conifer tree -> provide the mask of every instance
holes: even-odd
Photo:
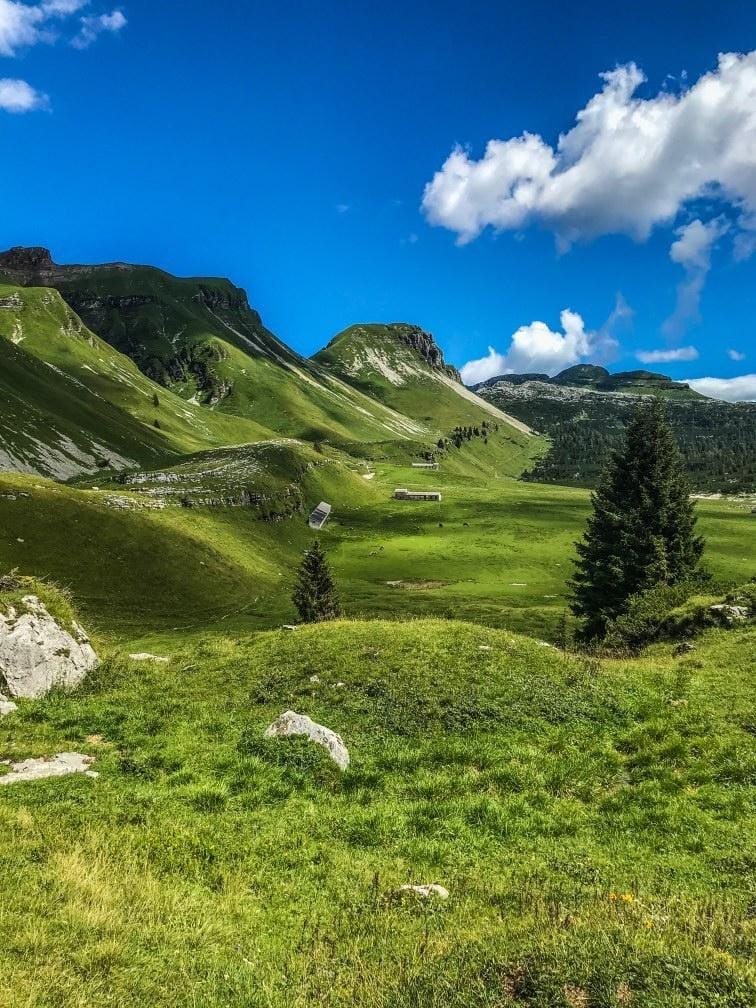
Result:
[[[704,543],[694,532],[695,516],[682,459],[669,425],[664,404],[659,400],[639,406],[628,428],[624,448],[614,452],[601,482],[591,499],[593,508],[583,540],[577,544],[578,559],[572,583],[573,593],[572,611],[584,620],[582,637],[589,639],[603,636],[609,621],[624,612],[629,599],[636,594],[662,584],[676,584],[693,576],[698,567]]]
[[[305,553],[298,574],[297,581],[292,598],[303,623],[319,622],[336,618],[341,615],[341,609],[333,578],[325,554],[317,539]]]

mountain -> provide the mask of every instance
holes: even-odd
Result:
[[[611,450],[620,445],[625,426],[638,402],[645,396],[663,397],[695,490],[731,493],[756,489],[756,404],[723,402],[707,398],[665,375],[643,370],[612,373],[596,365],[576,365],[551,378],[543,374],[502,375],[475,386],[477,394],[551,438],[550,448],[526,477],[539,481],[593,486],[604,468]]]
[[[248,420],[228,418],[186,401],[152,382],[126,357],[91,332],[54,289],[22,288],[0,284],[0,467],[65,479],[84,473],[163,464],[186,453],[218,445],[242,443],[270,435],[265,428]]]
[[[476,391],[493,388],[502,383],[520,386],[532,382],[536,382],[557,387],[576,388],[597,392],[622,392],[634,395],[654,395],[669,399],[704,399],[686,383],[676,382],[668,376],[645,370],[639,370],[611,373],[605,368],[597,365],[579,364],[565,369],[553,377],[538,373],[510,374],[494,377],[473,387]]]
[[[381,362],[383,382],[361,381],[330,352],[308,361],[276,338],[264,325],[242,290],[223,278],[177,278],[154,267],[115,263],[100,265],[57,265],[46,248],[16,248],[0,254],[0,433],[0,467],[66,480],[98,473],[97,482],[110,487],[117,472],[150,470],[185,491],[167,500],[253,501],[260,514],[284,514],[300,493],[312,446],[338,460],[343,476],[351,463],[346,456],[404,461],[444,450],[460,476],[471,467],[517,477],[530,462],[540,446],[525,427],[466,389],[429,334],[414,326],[377,326],[391,351],[394,370],[372,345],[367,357]],[[257,443],[273,446],[260,452],[239,449]],[[216,466],[225,473],[219,484],[213,473]],[[212,454],[228,448],[234,458]],[[481,441],[474,451],[467,450],[472,439]],[[384,376],[401,379],[399,389]]]
[[[190,403],[213,407],[213,411],[250,419],[278,434],[310,440],[326,439],[342,445],[423,438],[428,433],[422,425],[369,398],[287,347],[265,328],[258,313],[249,306],[246,293],[223,278],[178,278],[153,267],[115,263],[100,265],[56,265],[46,248],[14,248],[0,255],[0,281],[27,287],[53,287],[92,332],[134,361],[143,374]]]
[[[377,400],[433,429],[436,433],[444,434],[459,426],[479,424],[484,420],[507,424],[521,435],[528,436],[532,433],[528,425],[505,413],[494,403],[478,396],[463,385],[457,370],[445,362],[442,352],[431,335],[419,327],[405,323],[379,324],[373,323],[352,326],[335,336],[324,350],[313,359],[335,376]]]

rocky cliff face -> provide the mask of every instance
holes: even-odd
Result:
[[[461,378],[457,369],[445,362],[443,353],[436,343],[434,337],[429,333],[417,326],[401,323],[393,323],[386,327],[395,338],[409,347],[427,363],[433,369],[444,373],[456,381],[461,382]]]

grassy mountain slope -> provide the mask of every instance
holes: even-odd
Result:
[[[530,434],[529,427],[504,413],[491,403],[476,396],[462,384],[456,371],[444,363],[443,356],[430,335],[417,327],[401,323],[355,325],[337,335],[314,359],[340,378],[360,389],[368,395],[421,422],[438,434],[447,434],[457,426],[480,424],[483,419],[508,425],[520,440]]]
[[[267,436],[267,429],[247,420],[226,418],[186,402],[145,377],[131,361],[89,331],[54,289],[0,286],[0,430],[0,466],[64,479],[100,468],[125,468],[140,465],[155,465],[180,454],[213,445],[239,443]]]
[[[252,419],[277,434],[349,444],[411,439],[425,436],[424,426],[365,396],[288,348],[263,326],[259,314],[250,308],[245,293],[226,280],[214,278],[178,278],[152,267],[111,264],[99,266],[57,266],[44,249],[16,249],[0,255],[0,275],[17,284],[55,287],[93,332],[135,361],[142,372],[187,400],[214,407],[214,411]]]
[[[733,493],[756,490],[756,404],[719,402],[707,398],[665,376],[642,371],[611,375],[603,368],[581,364],[551,379],[544,375],[509,375],[491,379],[476,388],[480,396],[508,411],[551,438],[550,448],[529,474],[537,481],[593,485],[605,466],[610,451],[622,442],[625,426],[641,396],[653,395],[665,399],[673,428],[679,443],[694,487],[701,491]]]
[[[510,633],[444,620],[409,623],[349,622],[208,643],[177,653],[171,665],[133,664],[116,654],[74,695],[30,702],[2,724],[4,759],[75,750],[96,756],[97,780],[80,777],[8,787],[0,804],[0,853],[12,880],[3,900],[0,999],[9,1008],[90,1004],[174,1008],[256,1005],[391,1008],[618,1008],[748,1008],[756,996],[752,918],[747,881],[753,862],[752,746],[749,677],[755,631],[710,632],[692,660],[661,649],[643,661],[604,663],[569,657]],[[264,727],[289,706],[300,710],[343,735],[353,760],[342,776],[311,743],[264,740]],[[446,885],[451,897],[444,903],[397,896],[400,884],[430,882]]]

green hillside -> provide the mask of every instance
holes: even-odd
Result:
[[[420,439],[428,436],[424,426],[363,395],[288,348],[263,326],[259,314],[249,307],[245,293],[226,280],[214,278],[180,279],[153,267],[110,264],[99,266],[57,266],[44,249],[15,249],[0,255],[0,275],[17,284],[53,286],[93,332],[133,360],[143,373],[191,403],[212,407],[214,411],[253,420],[274,433],[313,440],[325,438],[342,445]]]
[[[505,414],[491,403],[481,399],[465,388],[454,369],[445,364],[442,354],[431,336],[416,326],[396,323],[355,325],[336,336],[314,359],[340,378],[358,388],[369,396],[423,423],[437,434],[446,435],[458,426],[478,425],[485,420],[507,425],[519,441],[531,434],[527,426]]]
[[[627,423],[642,395],[665,398],[672,426],[684,457],[693,487],[698,491],[732,493],[756,491],[756,403],[728,403],[709,399],[666,376],[644,371],[623,372],[612,375],[603,368],[581,364],[549,379],[546,375],[505,375],[489,380],[476,388],[480,396],[506,410],[551,439],[549,448],[528,475],[533,480],[589,486],[594,485],[605,466],[611,451],[621,443]]]
[[[28,703],[3,722],[2,757],[15,760],[42,753],[79,751],[95,757],[96,781],[82,776],[6,787],[0,807],[0,855],[13,882],[4,893],[0,999],[9,1008],[65,1008],[87,1004],[165,1008],[316,1005],[331,1008],[553,1008],[639,1006],[646,1008],[748,1008],[756,996],[752,918],[747,879],[754,860],[749,665],[755,631],[710,632],[692,660],[662,649],[646,660],[606,663],[561,654],[520,636],[452,620],[399,623],[344,621],[289,633],[227,638],[177,650],[170,664],[136,663],[114,653],[79,693]],[[294,707],[342,734],[352,765],[340,775],[321,749],[303,740],[265,740],[263,730],[284,710]],[[449,890],[445,902],[399,894],[400,885],[436,883]]]
[[[247,442],[269,435],[266,429],[245,419],[225,417],[185,401],[146,378],[131,361],[87,329],[55,290],[0,286],[0,468],[39,473],[63,479],[85,472],[158,464],[183,453],[215,445]]]

